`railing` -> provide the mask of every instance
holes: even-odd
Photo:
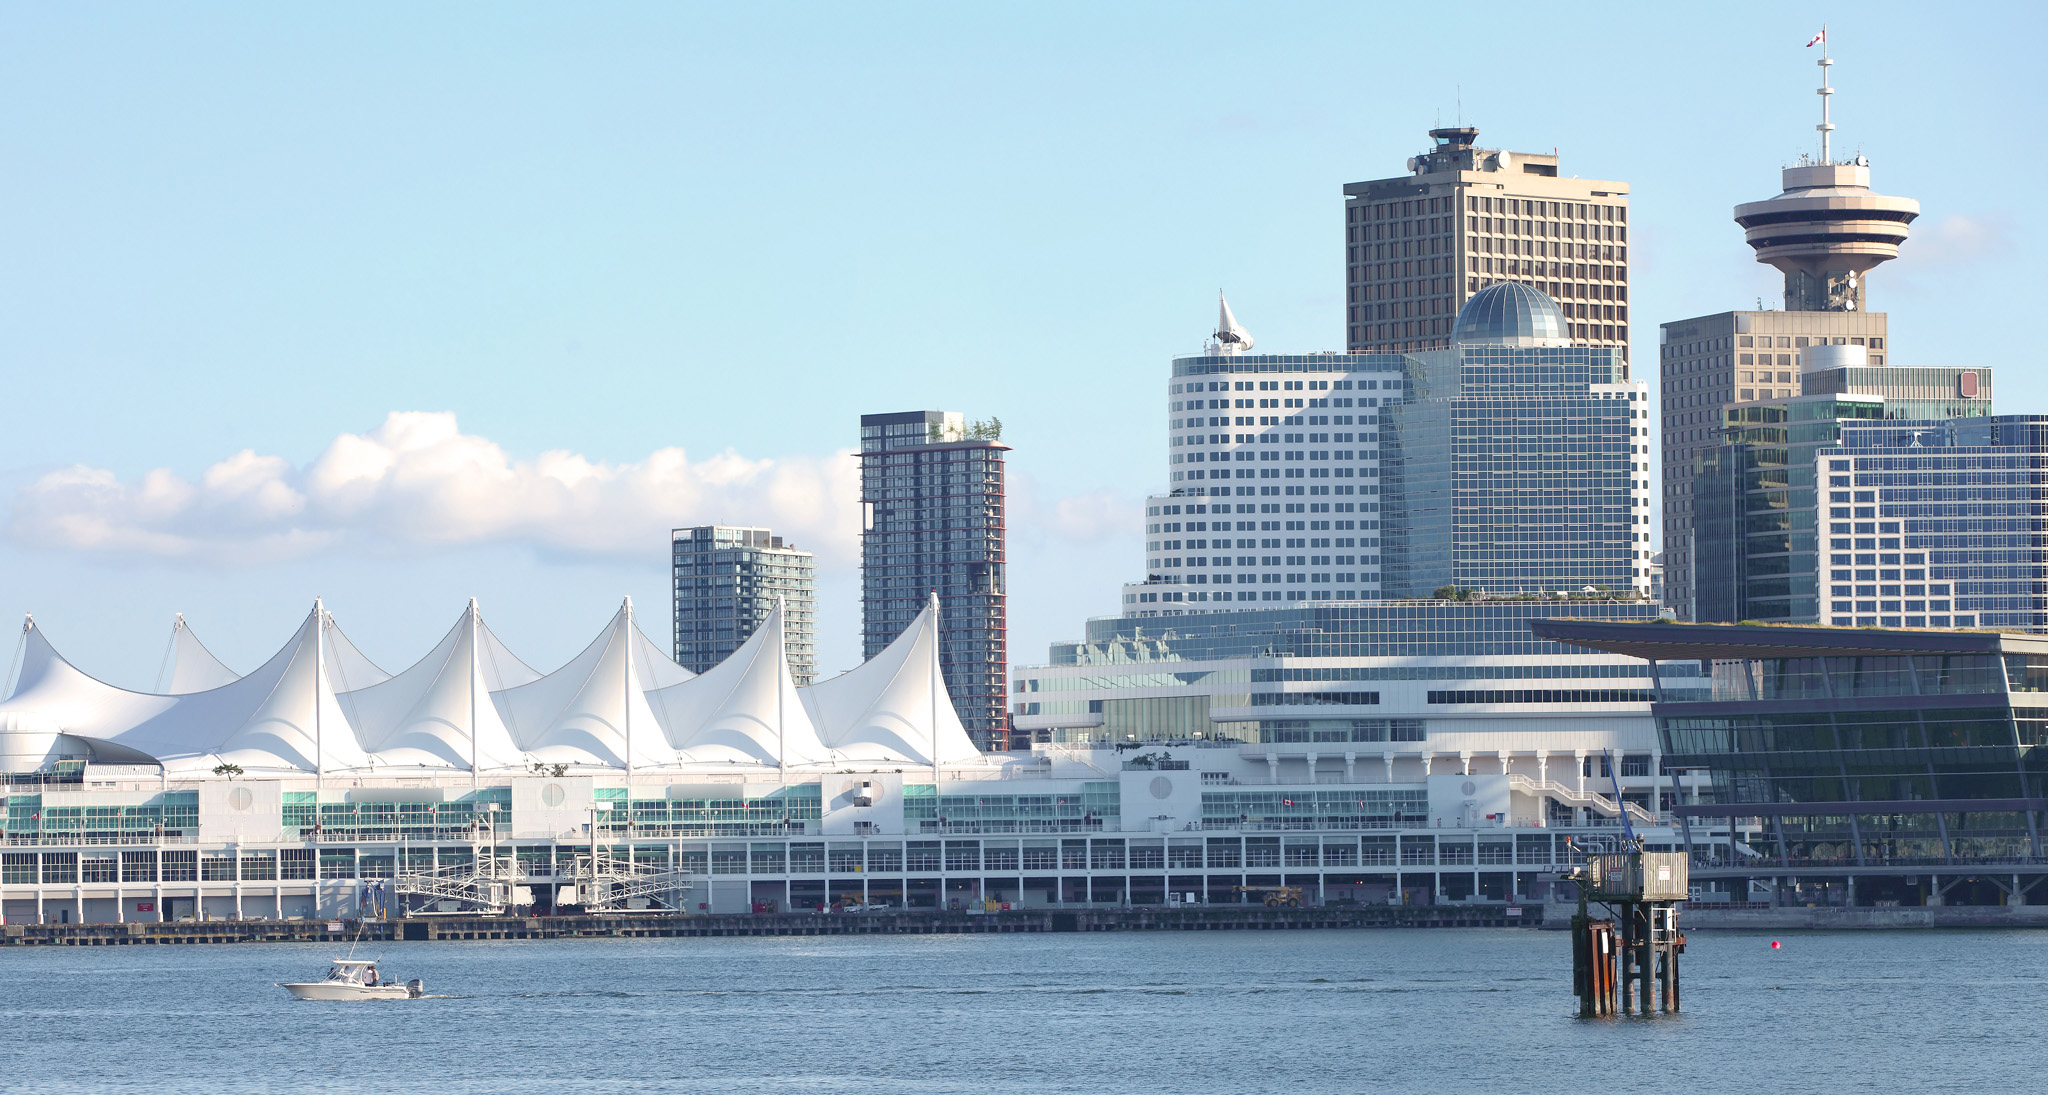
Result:
[[[1622,812],[1614,799],[1591,791],[1582,790],[1553,781],[1539,781],[1520,774],[1510,774],[1509,781],[1511,790],[1534,796],[1549,796],[1579,808],[1589,808],[1610,817],[1619,817]],[[1630,818],[1638,824],[1649,825],[1661,824],[1659,816],[1633,803],[1624,801],[1621,805],[1625,807]]]
[[[1773,869],[1785,870],[1812,869],[1886,870],[1900,868],[1908,868],[1929,873],[1952,873],[1996,866],[2023,866],[2048,865],[2048,856],[1950,857],[1867,857],[1860,861],[1853,858],[1822,858],[1769,855],[1729,857],[1724,854],[1711,854],[1696,845],[1693,865],[1700,869],[1722,870]]]

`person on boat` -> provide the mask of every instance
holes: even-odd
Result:
[[[378,974],[375,966],[368,966],[365,972],[364,983],[370,987],[376,987],[378,983]]]

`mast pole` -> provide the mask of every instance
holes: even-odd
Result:
[[[632,660],[633,651],[631,640],[633,626],[632,603],[629,595],[623,605],[624,625],[621,635],[621,641],[624,647],[622,703],[622,721],[625,743],[625,770],[627,786],[627,799],[630,805],[631,781],[633,773],[633,749],[631,720]]]
[[[471,597],[469,605],[469,636],[471,649],[469,671],[469,722],[472,769],[472,791],[474,795],[480,786],[476,682],[480,669],[478,642],[480,631],[476,599]]]
[[[1826,38],[1826,27],[1824,23],[1820,43],[1823,47],[1823,54],[1817,63],[1821,70],[1821,82],[1817,94],[1821,97],[1822,121],[1818,127],[1821,137],[1821,164],[1825,166],[1831,164],[1831,133],[1835,128],[1830,119],[1830,101],[1834,91],[1828,82],[1832,61],[1828,53],[1829,45]]]
[[[316,653],[315,676],[313,686],[315,745],[316,792],[324,787],[324,732],[322,716],[321,685],[324,678],[324,634],[326,622],[322,598],[316,596],[315,610],[316,640]]]

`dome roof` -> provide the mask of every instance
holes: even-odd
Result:
[[[1516,346],[1569,346],[1569,328],[1558,305],[1544,293],[1519,283],[1501,282],[1484,288],[1468,299],[1457,315],[1453,333],[1453,343]]]

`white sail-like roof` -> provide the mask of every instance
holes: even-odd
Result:
[[[537,761],[587,768],[790,767],[849,764],[923,765],[972,763],[982,759],[962,728],[940,675],[936,602],[872,662],[807,689],[795,687],[787,664],[781,607],[735,654],[701,677],[676,664],[633,624],[630,600],[582,653],[554,673],[538,675],[491,634],[472,606],[431,652],[395,678],[381,671],[344,638],[319,603],[283,649],[247,676],[233,677],[182,625],[175,633],[169,694],[131,691],[97,680],[64,660],[32,619],[26,623],[17,688],[0,706],[0,729],[12,744],[0,750],[0,767],[30,771],[53,755],[86,752],[102,763],[139,763],[153,757],[172,776],[205,775],[224,762],[250,771],[339,772],[397,768],[506,770]],[[212,688],[201,685],[224,674],[232,678]]]
[[[473,600],[459,621],[433,650],[411,667],[383,682],[341,695],[338,699],[353,725],[358,743],[376,766],[427,766],[485,770],[523,767],[526,762],[502,720],[490,694],[503,687],[504,660],[520,671],[516,684],[529,683],[536,675],[499,645],[496,657],[485,657],[486,642],[496,642],[483,627]]]
[[[629,600],[597,639],[566,666],[529,683],[493,693],[492,699],[516,746],[542,762],[590,766],[627,767],[629,737],[631,768],[674,766],[678,759],[647,701],[645,689],[690,680],[694,675],[668,658],[633,625]]]
[[[214,656],[196,636],[181,614],[175,617],[172,641],[168,652],[167,683],[160,679],[159,690],[172,695],[180,695],[210,690],[232,682],[241,676]]]
[[[391,674],[383,670],[361,653],[334,622],[330,613],[323,648],[327,674],[334,691],[344,693],[363,688],[391,679]]]
[[[938,657],[938,611],[936,597],[898,638],[871,660],[846,673],[799,690],[825,745],[846,760],[861,762],[902,762],[922,765],[979,762],[984,758],[967,736],[944,685]]]
[[[260,669],[218,688],[177,696],[130,692],[91,678],[66,662],[30,623],[20,683],[5,705],[9,710],[34,711],[72,735],[108,742],[155,757],[172,775],[205,772],[224,762],[256,770],[332,770],[362,766],[367,761],[324,673],[316,669],[326,615],[317,605],[291,642]]]
[[[700,676],[670,687],[649,691],[646,696],[673,747],[685,763],[728,763],[791,766],[820,763],[830,759],[787,668],[783,610],[780,601],[767,619],[732,655]]]
[[[157,717],[177,704],[175,697],[126,690],[96,679],[71,665],[50,643],[40,627],[31,617],[24,624],[22,660],[15,688],[0,709],[13,719],[84,737],[108,737]]]

